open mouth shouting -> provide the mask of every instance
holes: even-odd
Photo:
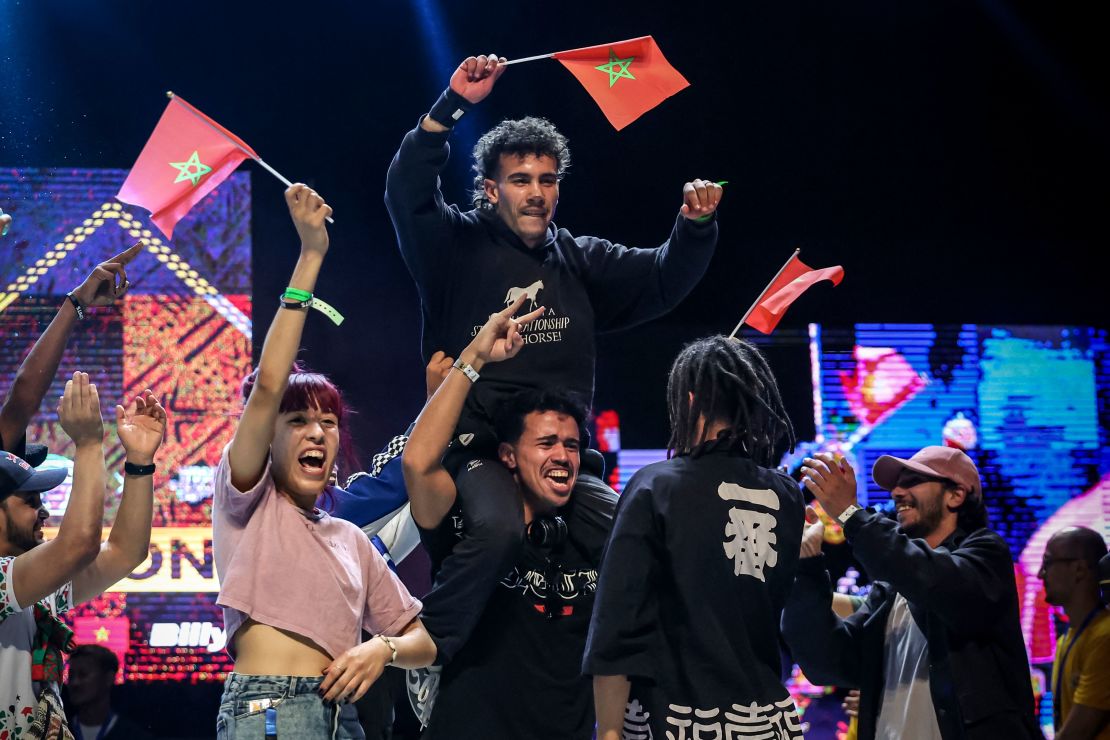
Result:
[[[571,488],[571,473],[569,469],[561,467],[556,467],[549,470],[545,473],[544,477],[553,491],[562,495],[569,495]]]
[[[327,473],[325,466],[326,455],[323,448],[313,448],[302,453],[298,460],[301,471],[307,475],[314,478],[325,478]]]

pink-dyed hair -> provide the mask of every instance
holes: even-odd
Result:
[[[339,389],[327,376],[309,370],[301,362],[295,362],[289,377],[287,387],[279,405],[279,413],[286,413],[317,408],[324,412],[336,414],[340,432],[340,447],[338,453],[338,460],[341,474],[344,468],[353,469],[357,466],[357,457],[353,448],[346,421],[352,411],[345,403]],[[241,398],[245,405],[254,386],[258,371],[256,368],[252,373],[245,377],[241,385]],[[326,489],[324,495],[330,502],[332,498],[331,492]]]

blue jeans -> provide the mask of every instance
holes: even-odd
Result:
[[[328,708],[317,693],[323,677],[247,675],[232,672],[227,677],[217,719],[217,740],[262,740],[276,735],[279,740],[323,739],[366,740],[353,703]]]

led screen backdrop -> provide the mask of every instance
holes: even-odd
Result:
[[[73,447],[58,425],[53,400],[61,393],[64,379],[77,369],[88,371],[98,386],[106,428],[110,499],[104,523],[111,524],[121,484],[122,450],[114,433],[114,404],[149,387],[161,398],[172,420],[157,462],[154,526],[150,557],[118,590],[76,609],[69,618],[79,641],[108,645],[123,657],[123,676],[129,680],[180,678],[193,681],[219,679],[228,668],[220,614],[214,604],[217,587],[212,559],[210,525],[211,473],[231,435],[240,379],[251,369],[250,187],[248,174],[236,174],[195,208],[169,244],[147,224],[145,211],[117,203],[113,197],[127,172],[120,170],[25,170],[0,172],[0,203],[15,218],[10,235],[4,239],[0,278],[0,388],[8,388],[33,339],[45,329],[67,292],[79,284],[95,265],[141,239],[146,248],[126,270],[133,287],[118,308],[98,309],[74,330],[57,379],[29,433],[29,439],[48,443],[52,453],[68,457]],[[65,510],[69,482],[45,497],[54,515]]]
[[[0,262],[0,387],[7,388],[31,342],[46,326],[66,292],[83,280],[94,264],[140,239],[147,247],[127,271],[134,287],[119,309],[102,309],[78,327],[69,343],[59,378],[81,368],[92,373],[100,389],[109,430],[108,469],[117,474],[123,461],[111,427],[115,402],[148,386],[163,398],[173,418],[168,438],[160,454],[151,558],[115,591],[71,615],[79,640],[105,643],[124,655],[126,679],[182,678],[191,681],[218,680],[227,669],[210,538],[211,471],[231,433],[240,379],[249,371],[251,351],[249,177],[241,172],[223,184],[182,222],[171,245],[149,230],[144,213],[113,201],[123,170],[0,170],[0,204],[16,217]],[[1023,606],[1023,624],[1033,662],[1050,661],[1056,627],[1036,574],[1047,535],[1069,523],[1084,523],[1110,536],[1110,455],[1107,451],[1110,393],[1106,329],[1072,327],[859,325],[848,327],[810,326],[806,342],[787,331],[753,338],[783,362],[810,369],[808,381],[790,385],[789,392],[811,394],[816,439],[803,441],[787,466],[820,447],[841,450],[865,474],[880,454],[908,455],[924,445],[949,442],[965,445],[982,470],[993,525],[1011,543]],[[612,481],[619,486],[641,465],[663,456],[659,450],[620,450],[619,409],[599,417],[597,439],[617,465]],[[48,401],[29,434],[62,456],[71,452]],[[863,475],[860,484],[870,504],[881,504],[887,497]],[[52,512],[64,511],[67,487],[46,496]],[[120,479],[115,477],[106,523],[112,520]],[[61,394],[58,381],[49,396]]]
[[[1060,614],[1045,604],[1042,582],[1036,577],[1048,536],[1066,525],[1082,525],[1097,529],[1110,542],[1110,451],[1106,434],[1110,426],[1110,356],[1106,330],[1082,327],[884,325],[860,324],[850,327],[809,326],[808,353],[804,353],[796,338],[754,337],[754,341],[797,366],[810,367],[815,439],[801,441],[795,453],[782,460],[789,470],[797,470],[802,457],[825,449],[844,453],[859,473],[859,490],[864,501],[887,509],[890,496],[871,481],[869,472],[882,453],[907,457],[926,445],[947,444],[963,446],[980,467],[992,525],[1010,544],[1021,606],[1022,626],[1033,665],[1051,663]],[[638,468],[666,456],[663,450],[618,450],[611,482],[622,486]],[[617,415],[599,414],[599,441],[619,448],[620,432],[613,422]],[[797,675],[792,685],[801,708],[823,692]],[[832,715],[806,717],[826,733],[841,715],[837,701]],[[867,579],[849,571],[838,586],[843,591],[856,591]],[[1043,693],[1042,720],[1051,725],[1050,695]],[[833,545],[844,540],[836,526],[827,528],[827,538]],[[1036,682],[1045,690],[1042,673],[1035,671]],[[783,386],[784,392],[799,392],[797,385]]]

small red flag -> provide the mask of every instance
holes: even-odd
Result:
[[[615,128],[620,130],[662,101],[689,86],[687,80],[670,65],[651,35],[619,42],[558,52],[552,56],[571,72],[586,89]]]
[[[765,334],[770,334],[778,324],[786,310],[801,294],[814,284],[822,280],[830,280],[834,286],[839,284],[845,273],[841,265],[817,270],[800,261],[795,253],[750,312],[745,321],[748,325]]]
[[[241,162],[248,158],[258,159],[258,155],[242,140],[178,96],[174,96],[170,100],[157,125],[116,197],[121,201],[151,210],[151,221],[170,239],[175,226],[195,204],[227,178]]]

